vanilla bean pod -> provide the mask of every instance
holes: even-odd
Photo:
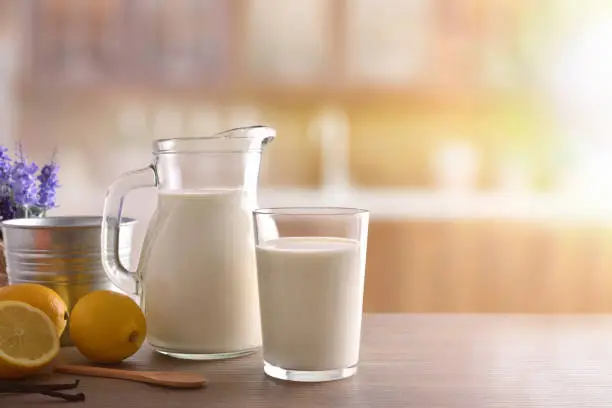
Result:
[[[69,390],[77,388],[79,384],[79,379],[71,383],[45,384],[34,384],[21,382],[5,381],[0,381],[0,393],[29,394],[40,394],[52,397],[63,399],[67,401],[83,401],[85,397],[84,393],[72,394],[68,394],[59,391]]]
[[[70,402],[75,402],[84,401],[85,399],[85,394],[83,393],[72,394],[68,394],[57,391],[42,391],[44,392],[40,392],[40,394],[52,397],[59,398],[63,399]]]

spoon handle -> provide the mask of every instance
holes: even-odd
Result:
[[[135,371],[112,368],[90,366],[72,365],[59,365],[55,367],[55,371],[62,373],[84,375],[95,377],[116,378],[122,380],[134,381],[174,388],[203,388],[206,384],[206,379],[199,374],[193,373],[174,371]]]
[[[198,374],[187,372],[165,371],[137,371],[91,366],[71,365],[57,365],[54,370],[57,372],[80,375],[120,379],[151,384],[173,388],[187,389],[188,388],[201,388],[205,386],[207,382],[205,378]]]
[[[55,367],[55,371],[62,373],[99,377],[121,379],[142,382],[148,382],[147,379],[141,372],[128,370],[107,368],[91,366],[71,365],[59,365]]]

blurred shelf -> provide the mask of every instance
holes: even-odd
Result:
[[[506,219],[533,222],[545,222],[612,223],[612,197],[587,199],[576,194],[550,193],[515,193],[493,192],[456,193],[428,190],[370,189],[341,189],[317,190],[286,188],[271,189],[266,188],[259,191],[259,203],[260,207],[291,206],[338,206],[363,208],[369,210],[373,219],[387,221],[416,220],[427,220],[436,221],[474,219]]]
[[[35,84],[22,81],[18,88],[21,95],[26,98],[51,97],[65,100],[86,98],[96,100],[115,99],[124,97],[148,99],[163,98],[173,98],[198,101],[205,100],[211,102],[250,102],[277,105],[318,103],[340,103],[346,106],[359,105],[383,104],[422,107],[432,106],[437,108],[447,106],[463,107],[470,106],[485,106],[511,104],[533,104],[543,97],[528,89],[518,89],[501,91],[482,89],[434,89],[426,87],[385,88],[387,89],[363,88],[340,89],[332,87],[313,86],[227,87],[193,86],[162,84],[154,85],[119,83],[77,85],[59,82],[44,84]]]
[[[441,2],[402,0],[381,3],[375,0],[288,2],[280,0],[198,0],[178,0],[170,3],[145,0],[110,0],[99,3],[60,0],[22,2],[25,45],[21,51],[23,88],[26,94],[71,94],[87,97],[158,95],[219,100],[250,100],[279,104],[318,101],[354,104],[377,103],[474,105],[521,99],[530,93],[522,75],[524,61],[513,53],[515,40],[530,26],[521,26],[522,15],[536,12],[530,8],[498,2],[484,7],[481,0],[462,0],[451,6]],[[491,59],[503,65],[504,89],[486,88],[486,84],[493,84],[486,74]],[[506,23],[498,30],[494,30],[501,18]]]

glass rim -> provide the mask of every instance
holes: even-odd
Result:
[[[352,216],[369,214],[369,210],[359,208],[326,206],[294,206],[292,207],[270,207],[257,209],[253,211],[253,215],[296,216]]]

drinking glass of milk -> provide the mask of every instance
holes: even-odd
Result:
[[[257,268],[263,342],[264,372],[270,376],[285,380],[308,382],[329,381],[348,377],[356,374],[359,357],[366,251],[369,216],[368,210],[329,207],[325,208],[276,208],[254,210]]]
[[[174,357],[188,359],[219,359],[248,354],[261,347],[261,337],[252,211],[257,207],[257,186],[262,149],[276,136],[273,129],[261,125],[229,130],[209,137],[166,139],[156,140],[153,144],[153,160],[148,167],[125,174],[109,188],[104,206],[102,230],[102,262],[106,272],[113,282],[124,291],[140,295],[147,322],[147,340],[156,351]],[[130,191],[141,186],[157,188],[157,209],[149,223],[136,272],[128,271],[121,261],[123,248],[119,246],[118,230],[124,196]]]

